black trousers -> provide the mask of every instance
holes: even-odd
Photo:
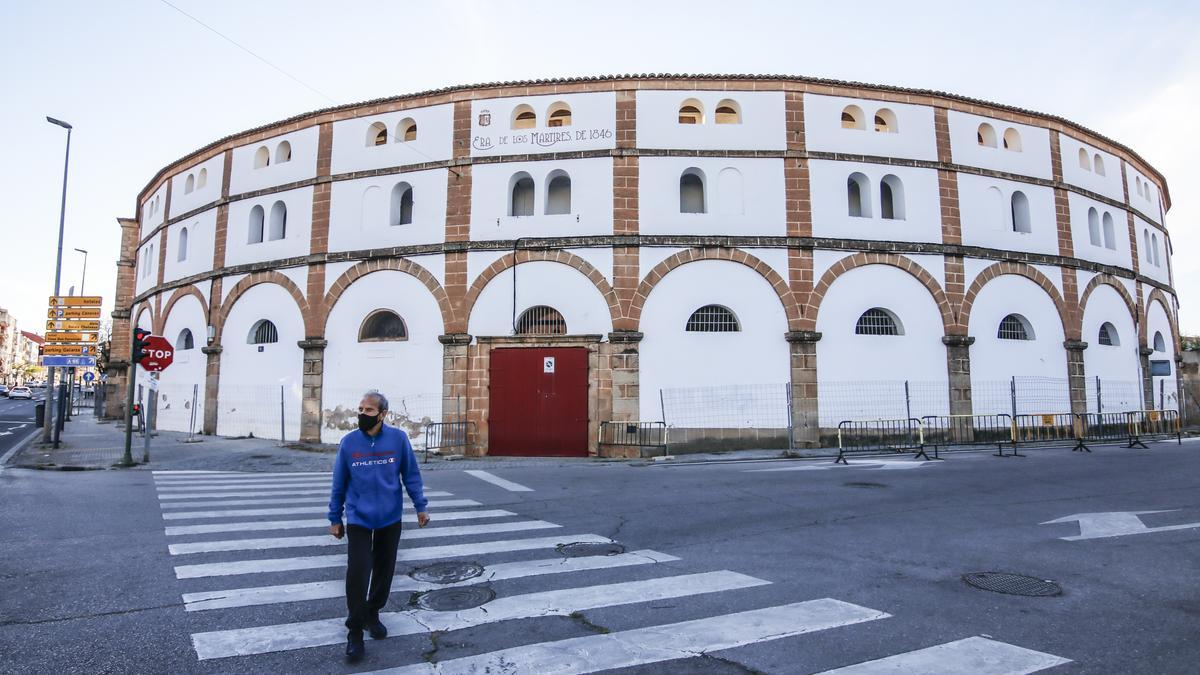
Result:
[[[365,626],[376,621],[379,613],[387,603],[393,578],[402,526],[398,521],[392,525],[374,530],[356,525],[347,525],[346,532],[348,539],[348,557],[346,577],[346,594],[348,617],[345,624],[351,633],[361,633]]]

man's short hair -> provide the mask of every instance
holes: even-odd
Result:
[[[363,396],[364,399],[369,397],[374,398],[376,402],[376,406],[381,412],[390,410],[388,399],[385,395],[377,390],[368,390]]]

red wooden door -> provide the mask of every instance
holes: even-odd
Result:
[[[584,348],[498,348],[491,351],[490,362],[488,452],[492,455],[531,456],[586,456],[588,441],[588,351]]]

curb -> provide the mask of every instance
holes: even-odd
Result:
[[[36,426],[27,436],[15,445],[0,458],[0,475],[6,469],[10,460],[21,452],[38,434]]]

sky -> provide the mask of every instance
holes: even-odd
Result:
[[[992,3],[859,0],[853,3],[740,0],[567,1],[335,2],[304,0],[169,0],[172,4],[283,70],[290,77],[193,21],[163,0],[80,1],[0,3],[0,130],[4,162],[0,162],[0,305],[17,315],[22,329],[40,329],[54,281],[65,131],[44,121],[47,114],[73,124],[61,288],[83,284],[80,248],[88,251],[85,292],[102,295],[111,310],[120,237],[116,217],[134,217],[136,196],[161,167],[223,136],[319,108],[459,84],[627,73],[729,73],[801,75],[952,92],[1065,117],[1131,147],[1166,176],[1174,204],[1166,219],[1174,244],[1174,269],[1184,334],[1200,334],[1200,191],[1195,114],[1200,108],[1200,2],[1045,1]]]

